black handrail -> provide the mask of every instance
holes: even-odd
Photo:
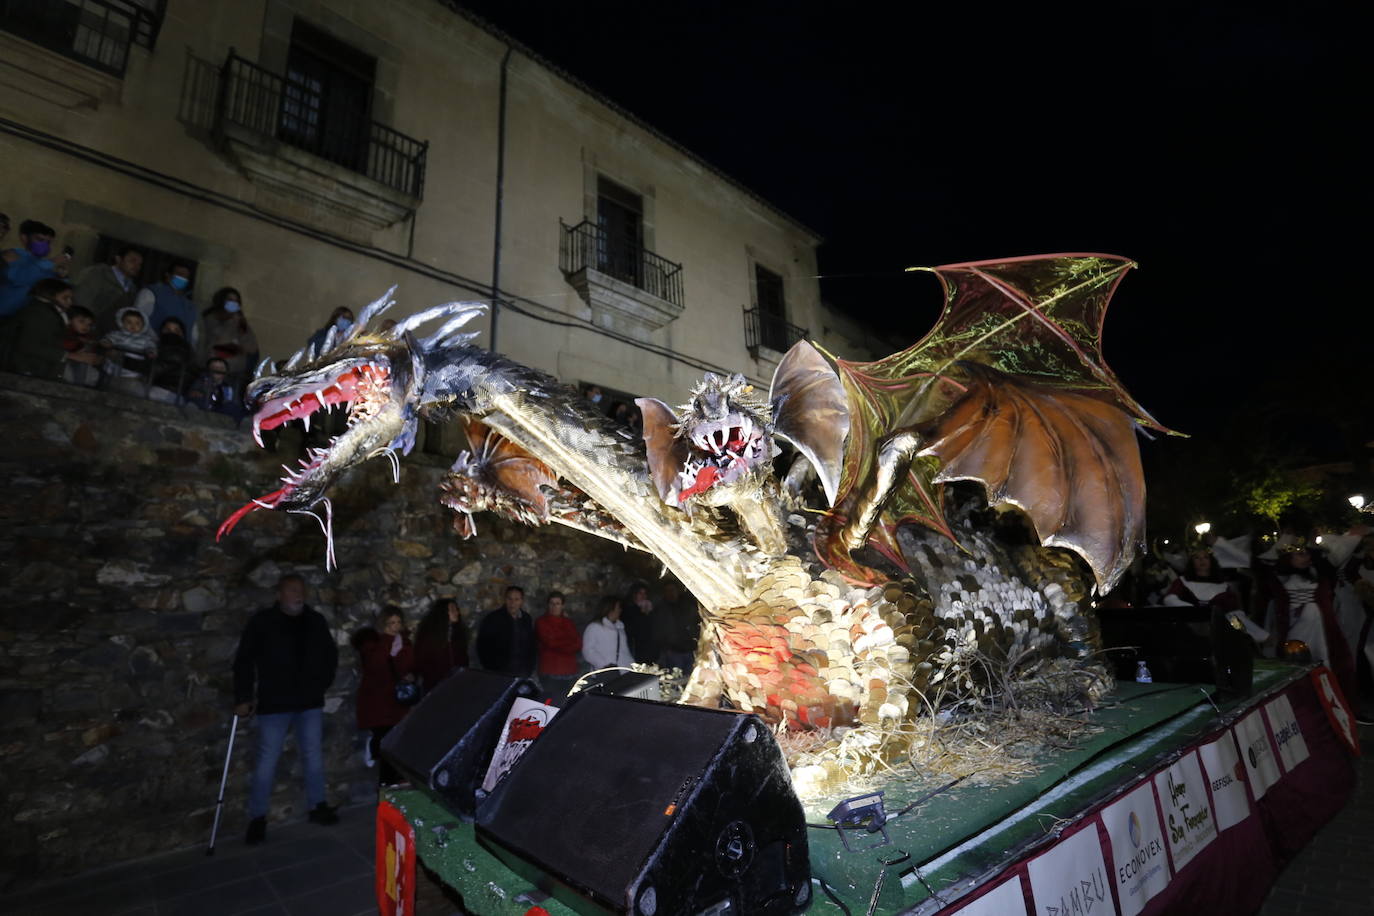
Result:
[[[809,336],[809,330],[793,324],[774,314],[764,311],[759,307],[744,309],[745,335],[747,349],[756,357],[761,346],[781,353],[787,351],[797,342]]]
[[[220,124],[231,123],[301,149],[416,198],[422,198],[428,144],[361,115],[342,121],[333,113],[327,123],[321,117],[321,99],[317,89],[268,71],[231,51],[221,71],[217,118]]]
[[[560,242],[560,268],[567,275],[589,268],[621,280],[679,307],[684,305],[682,265],[670,261],[638,245],[612,239],[603,229],[589,219],[570,226],[560,219],[562,231]]]
[[[127,0],[0,0],[0,28],[43,47],[120,78],[125,75],[130,47],[136,43],[151,49],[154,45],[162,23],[165,0],[159,0],[155,10]]]

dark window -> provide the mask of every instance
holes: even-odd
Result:
[[[783,277],[756,263],[755,267],[756,281],[756,295],[760,325],[760,342],[766,347],[780,351],[785,351],[789,347],[783,284]]]
[[[101,234],[98,239],[94,254],[94,263],[103,264],[110,264],[118,249],[127,242],[138,248],[143,253],[143,265],[139,276],[134,278],[136,287],[140,288],[162,281],[164,275],[176,263],[183,263],[190,266],[191,274],[191,285],[187,295],[195,294],[194,286],[199,264],[193,259],[149,247],[137,239],[127,239]],[[204,307],[209,305],[209,293],[202,297]]]
[[[280,131],[281,139],[352,170],[366,172],[371,118],[370,110],[376,66],[375,60],[307,23],[298,20],[294,23],[283,91]]]
[[[152,49],[161,24],[165,0],[0,0],[0,28],[91,66],[117,76],[123,76],[127,65],[129,49],[135,42]]]
[[[599,177],[597,215],[599,232],[598,249],[598,270],[638,287],[643,285],[642,251],[643,247],[643,205],[641,196],[603,177]]]

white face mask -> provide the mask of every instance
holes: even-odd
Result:
[[[604,395],[598,393],[590,396],[590,401],[595,404],[596,403],[600,403]]]
[[[341,316],[335,321],[335,325],[341,333],[342,332],[346,331],[352,326],[353,321],[345,316]]]
[[[239,302],[235,300],[226,300],[224,303],[224,310],[230,313],[235,313],[239,312],[241,307]]]

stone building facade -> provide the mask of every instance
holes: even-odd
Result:
[[[649,126],[444,1],[411,0],[371,4],[334,0],[92,0],[96,6],[146,10],[121,29],[118,18],[81,14],[67,29],[13,18],[0,25],[0,152],[12,177],[0,207],[16,221],[37,217],[59,229],[58,246],[72,244],[78,269],[125,240],[194,263],[193,295],[202,308],[223,284],[237,287],[265,355],[288,356],[339,304],[357,307],[398,283],[401,315],[444,301],[498,299],[480,342],[565,380],[678,402],[704,370],[737,371],[766,384],[780,351],[802,330],[840,356],[861,356],[819,299],[815,253],[818,236]]]

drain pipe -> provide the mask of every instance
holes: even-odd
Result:
[[[513,48],[508,45],[501,62],[499,90],[498,131],[494,232],[494,244],[491,289],[491,316],[489,349],[497,353],[497,330],[501,302],[500,281],[504,182],[504,169],[506,133],[508,67]]]

